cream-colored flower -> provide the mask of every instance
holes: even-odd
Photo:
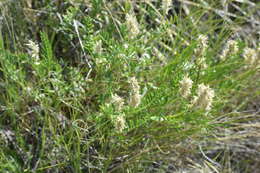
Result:
[[[200,47],[207,48],[208,46],[208,37],[205,35],[199,35],[198,39],[200,44],[203,45]]]
[[[207,111],[209,111],[211,108],[213,100],[215,93],[214,95],[214,90],[210,88],[210,87],[203,84],[200,84],[198,87],[197,92],[197,96],[195,96],[192,102],[192,105],[199,108],[203,109]]]
[[[162,9],[165,14],[168,12],[172,5],[172,0],[162,0]]]
[[[186,98],[191,94],[191,90],[193,82],[188,76],[185,76],[180,82],[180,87],[179,91],[181,96],[185,98]]]
[[[205,69],[209,66],[207,66],[205,54],[208,47],[208,37],[204,35],[199,35],[198,38],[198,44],[194,51],[194,54],[197,65],[200,66],[201,69]]]
[[[128,30],[130,33],[130,37],[133,38],[134,38],[140,33],[139,26],[138,22],[134,14],[126,14],[126,23]]]
[[[206,50],[208,47],[208,37],[205,35],[199,35],[198,38],[198,44],[195,50],[195,55],[197,56],[204,55]]]
[[[133,107],[138,107],[141,102],[141,97],[142,97],[140,93],[140,87],[136,78],[134,77],[133,76],[130,80],[131,88],[130,98],[129,105]]]
[[[116,117],[114,122],[115,128],[119,132],[121,133],[126,127],[125,115],[123,114],[121,115],[120,115]]]
[[[136,78],[135,77],[131,77],[133,78],[130,78],[129,82],[130,82],[132,90],[132,91],[137,93],[138,91],[139,93],[140,87]]]
[[[238,51],[238,44],[236,40],[229,40],[225,46],[220,56],[220,57],[221,60],[225,60],[228,56],[236,54]]]
[[[255,49],[249,48],[245,48],[243,54],[244,59],[246,64],[249,66],[254,66],[257,62],[257,53]]]
[[[38,44],[37,44],[31,40],[30,39],[26,45],[28,46],[29,50],[28,52],[36,61],[39,60],[39,48]]]
[[[111,103],[114,105],[117,111],[121,111],[124,105],[124,99],[120,97],[116,94],[112,95]]]
[[[206,57],[204,56],[202,56],[197,59],[197,63],[200,67],[202,69],[206,69],[208,66],[206,62]]]

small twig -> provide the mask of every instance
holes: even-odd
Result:
[[[220,168],[221,168],[221,165],[218,163],[214,161],[207,156],[206,155],[203,151],[201,147],[201,145],[199,145],[200,152],[202,153],[203,157],[207,159],[208,161],[216,165]]]
[[[87,55],[84,49],[84,47],[78,30],[78,25],[76,20],[73,20],[73,24],[76,32],[79,40],[80,46],[83,52],[83,55],[86,59],[86,61],[91,71],[92,67],[90,63],[88,57],[87,59]]]

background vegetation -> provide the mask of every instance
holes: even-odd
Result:
[[[0,5],[0,163],[0,172],[130,172],[249,172],[260,170],[260,114],[259,32],[260,28],[259,1],[224,0],[220,1],[210,0],[181,1],[173,0],[154,1],[150,0],[135,1],[109,0],[19,0],[1,0]]]

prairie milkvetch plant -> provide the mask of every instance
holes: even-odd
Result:
[[[135,15],[133,13],[131,14],[126,14],[126,19],[125,17],[127,27],[129,32],[130,32],[130,38],[134,38],[140,33],[139,24],[137,20]]]
[[[220,56],[220,58],[222,61],[226,60],[227,57],[237,54],[238,50],[238,44],[236,40],[229,40],[226,44]]]
[[[185,98],[186,98],[191,94],[191,90],[193,82],[188,76],[185,76],[180,82],[180,87],[179,91],[181,96]]]
[[[142,96],[141,97],[140,91],[140,87],[138,82],[136,78],[134,77],[132,77],[129,81],[131,86],[130,97],[129,105],[133,107],[138,107],[140,105]]]
[[[196,95],[192,101],[192,106],[202,109],[208,112],[211,109],[214,96],[215,96],[214,90],[210,88],[210,87],[203,84],[201,84],[198,86],[197,93],[197,97]]]
[[[252,67],[256,65],[258,60],[257,59],[257,51],[255,49],[249,48],[245,48],[243,54],[243,55],[245,62],[248,66],[248,67]]]
[[[202,138],[214,135],[223,127],[228,128],[227,120],[234,124],[233,117],[235,121],[248,121],[248,117],[242,118],[243,114],[237,118],[237,113],[251,110],[259,89],[259,74],[255,67],[259,55],[255,55],[253,51],[245,49],[244,58],[238,56],[236,40],[229,40],[235,35],[239,40],[239,47],[246,45],[257,45],[244,41],[241,36],[236,36],[237,21],[243,23],[252,21],[249,13],[245,12],[246,16],[232,20],[241,14],[237,9],[236,15],[229,16],[222,20],[216,8],[221,7],[218,1],[197,1],[192,4],[175,0],[123,0],[117,1],[87,0],[69,0],[65,1],[34,3],[32,12],[37,16],[37,22],[45,24],[40,27],[30,26],[30,21],[23,19],[22,11],[28,9],[21,3],[10,2],[10,13],[5,14],[0,10],[1,15],[8,20],[2,20],[0,39],[0,132],[12,134],[13,144],[0,144],[0,172],[77,172],[152,172],[172,172],[167,163],[178,161],[178,156],[186,153],[183,147],[188,141],[191,145],[192,153],[200,153],[195,145],[200,144]],[[177,157],[170,160],[166,153],[174,153]],[[225,163],[213,154],[211,160]],[[159,161],[161,166],[154,170],[153,163]],[[32,35],[27,45],[20,42]],[[243,11],[242,3],[236,3]],[[215,96],[213,86],[221,103]],[[202,117],[210,111],[211,116]],[[249,68],[242,71],[240,66]],[[28,50],[25,56],[24,47]],[[4,132],[6,128],[11,132]]]

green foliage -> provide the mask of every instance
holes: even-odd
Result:
[[[222,18],[202,3],[190,7],[184,12],[176,5],[166,14],[159,1],[155,3],[92,0],[84,3],[80,1],[51,1],[35,2],[31,8],[20,2],[12,8],[13,2],[4,7],[12,12],[1,12],[1,16],[8,18],[0,31],[0,121],[0,141],[6,141],[0,143],[0,170],[8,172],[147,172],[155,159],[164,160],[164,158],[156,158],[162,151],[173,152],[174,145],[191,138],[196,140],[197,136],[213,133],[214,129],[223,125],[214,121],[230,112],[246,110],[250,99],[255,99],[251,94],[245,94],[250,86],[252,94],[259,94],[259,65],[247,65],[243,53],[245,48],[249,46],[244,39],[237,39],[237,50],[224,59],[220,58],[227,41],[231,39],[233,26],[237,25],[236,20],[232,21],[232,25],[226,24],[226,18]],[[187,76],[193,81],[187,98],[181,91],[184,87],[181,81]],[[26,16],[26,7],[35,16],[39,15],[36,21],[20,18],[19,14]],[[30,45],[24,44],[31,39],[35,45],[33,55]],[[208,86],[208,93],[200,92],[201,84]],[[220,8],[220,3],[208,2],[212,8]],[[241,16],[238,22],[247,22]],[[12,13],[14,7],[19,9],[16,13]],[[133,16],[126,21],[127,14]],[[203,37],[209,38],[203,43]],[[11,137],[9,131],[15,134]],[[35,27],[41,23],[41,27]],[[8,28],[13,24],[14,28]],[[13,23],[17,20],[18,24]]]

